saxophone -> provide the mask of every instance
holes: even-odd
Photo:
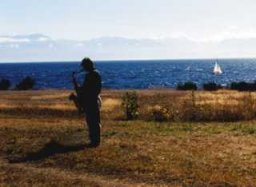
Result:
[[[85,106],[83,105],[84,101],[84,95],[79,86],[75,77],[75,74],[78,74],[84,71],[82,70],[78,71],[80,72],[73,72],[72,75],[72,80],[74,87],[75,93],[71,93],[69,97],[69,100],[73,101],[80,115],[81,114],[85,112]],[[99,108],[101,108],[102,104],[102,100],[100,96],[101,95],[99,95],[97,100]]]
[[[71,93],[69,97],[69,100],[73,101],[80,115],[81,114],[85,111],[83,110],[85,110],[83,104],[82,105],[83,101],[83,98],[80,87],[79,86],[75,77],[75,73],[76,74],[83,72],[81,71],[77,72],[73,72],[72,75],[72,82],[74,86],[75,93]]]

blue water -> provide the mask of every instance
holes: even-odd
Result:
[[[215,60],[169,60],[135,61],[120,61],[96,62],[96,66],[102,75],[103,85],[104,88],[114,88],[118,89],[127,88],[137,88],[141,89],[148,88],[174,88],[179,83],[190,81],[194,81],[200,86],[204,83],[211,81],[214,81],[221,84],[227,84],[233,81],[256,81],[256,59],[226,59],[224,60],[218,60],[218,61],[224,73],[222,75],[216,76],[212,73]],[[5,78],[11,81],[13,86],[26,76],[32,76],[36,81],[35,89],[72,89],[71,72],[79,69],[79,62],[46,63],[10,63],[0,64],[0,79]],[[81,75],[77,78],[82,81],[84,75]]]

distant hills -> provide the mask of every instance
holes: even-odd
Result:
[[[148,39],[133,39],[121,37],[102,37],[84,41],[64,40],[55,40],[48,36],[40,34],[28,34],[30,35],[0,36],[0,62],[17,61],[62,61],[79,60],[85,56],[89,56],[95,59],[103,60],[118,59],[159,59],[182,58],[220,58],[225,57],[229,58],[236,57],[256,57],[256,38],[246,38],[228,39],[220,41],[195,41],[184,38]]]

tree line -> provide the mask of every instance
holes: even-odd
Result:
[[[15,85],[14,90],[29,90],[33,89],[34,85],[35,85],[35,81],[32,77],[28,76],[26,77],[19,82],[19,83]],[[0,90],[9,90],[12,86],[12,84],[10,80],[6,79],[1,79],[0,82]]]
[[[233,82],[227,86],[223,86],[214,82],[210,82],[203,84],[202,89],[208,91],[216,91],[220,89],[226,89],[242,91],[256,91],[256,81],[251,83],[249,82],[241,81],[239,82]],[[28,76],[23,79],[16,85],[15,84],[14,90],[29,90],[33,89],[35,85],[35,81],[32,77]],[[190,90],[198,90],[199,88],[197,84],[191,81],[190,81],[183,83],[179,83],[176,87],[177,90],[185,90],[183,91]],[[6,79],[0,79],[0,90],[8,90],[10,89],[12,85],[10,80]]]
[[[214,82],[204,83],[202,89],[208,91],[216,91],[220,89],[227,89],[241,91],[256,91],[256,81],[254,82],[249,82],[242,81],[238,82],[233,82],[230,84],[226,86],[223,86]],[[189,81],[190,82],[180,83],[178,84],[176,88],[178,90],[197,90],[199,89],[196,83]]]

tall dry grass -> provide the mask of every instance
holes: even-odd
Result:
[[[230,121],[253,120],[256,118],[256,112],[255,93],[247,92],[232,92],[228,91],[210,92],[202,92],[190,91],[192,92],[187,92],[183,95],[175,96],[159,94],[156,94],[147,99],[147,100],[151,102],[141,102],[141,107],[140,105],[142,115],[141,119],[149,120],[162,121],[207,121],[205,122],[213,121],[226,122]]]
[[[202,91],[183,91],[161,90],[140,91],[136,91],[138,96],[138,118],[139,120],[154,121],[174,121],[178,122],[187,121],[203,121],[208,122],[213,121],[226,122],[231,121],[254,120],[256,117],[256,93],[250,92],[227,91],[223,90],[214,92]],[[62,93],[54,91],[41,91],[39,92],[9,92],[12,94],[0,94],[0,115],[10,115],[14,114],[18,116],[26,115],[30,116],[44,117],[77,118],[78,113],[73,103],[68,100],[69,91],[63,91]],[[103,119],[113,119],[115,120],[126,119],[122,104],[122,98],[126,91],[104,91],[102,94],[103,104],[102,102],[101,114]]]

